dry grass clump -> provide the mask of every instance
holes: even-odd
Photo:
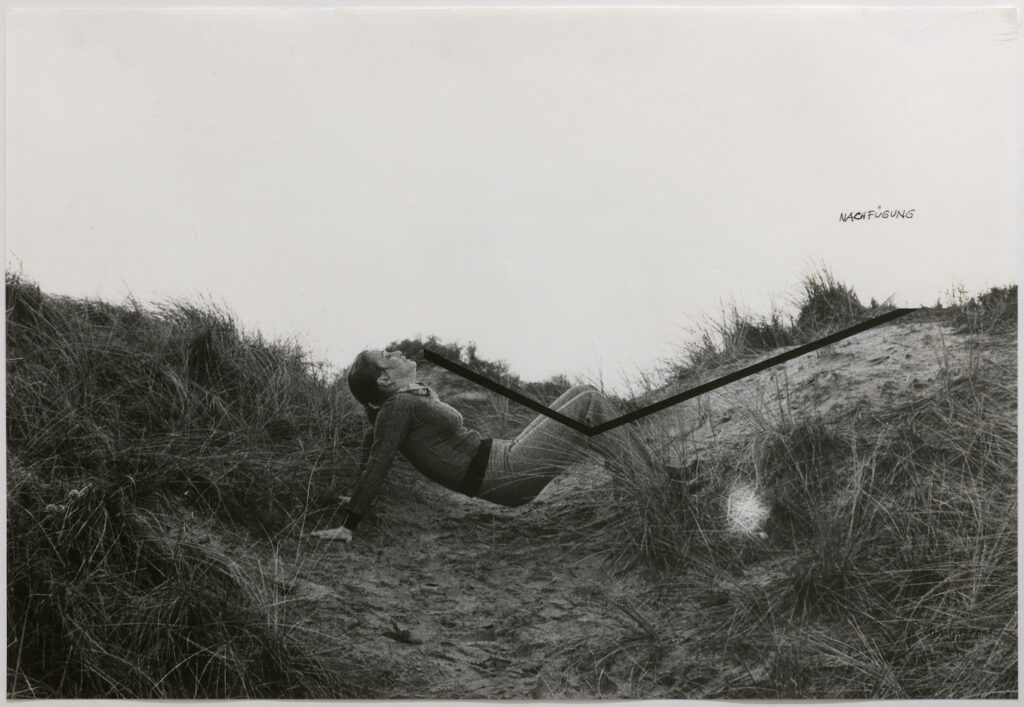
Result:
[[[853,325],[862,319],[872,310],[875,315],[892,307],[872,302],[872,307],[868,308],[861,304],[854,290],[837,279],[828,267],[821,267],[816,271],[806,275],[802,283],[802,293],[798,299],[799,310],[793,326],[799,340],[811,340],[831,331]]]
[[[709,321],[698,328],[696,340],[688,345],[684,362],[673,367],[673,377],[681,379],[692,375],[698,371],[717,367],[748,355],[797,343],[791,317],[776,307],[768,316],[756,316],[740,310],[736,304],[732,303],[722,311],[719,319]]]
[[[749,356],[779,348],[805,344],[893,309],[889,301],[879,303],[872,300],[869,306],[863,305],[852,288],[839,281],[827,267],[822,266],[804,276],[799,294],[793,300],[794,315],[774,305],[768,315],[757,315],[741,310],[734,302],[724,307],[720,316],[697,327],[695,339],[686,345],[682,360],[668,365],[670,378],[679,379],[697,378],[701,372],[726,365]]]
[[[169,503],[205,518],[217,517],[270,535],[302,522],[318,498],[330,497],[335,476],[354,476],[356,463],[344,446],[358,434],[358,416],[297,347],[242,334],[227,313],[178,302],[150,312],[133,302],[123,306],[46,296],[34,285],[7,274],[8,603],[8,683],[10,695],[25,697],[337,697],[339,680],[324,671],[270,616],[259,578],[248,577],[224,555],[167,530]]]
[[[335,697],[351,689],[332,667],[304,650],[286,626],[272,622],[270,606],[276,599],[268,585],[245,571],[226,554],[185,533],[182,523],[168,515],[138,508],[129,488],[117,490],[94,484],[68,489],[57,504],[51,502],[69,483],[44,482],[29,471],[15,467],[10,486],[8,528],[8,695],[13,698],[72,696],[76,698],[288,698]]]
[[[975,334],[999,334],[1017,330],[1017,285],[1006,287],[992,287],[986,292],[976,296],[969,296],[962,286],[951,287],[949,314],[953,323],[960,331]]]
[[[181,302],[148,313],[135,303],[124,307],[42,296],[36,287],[7,276],[8,452],[45,479],[83,473],[133,486],[139,499],[161,490],[190,498],[190,502],[231,520],[272,532],[284,527],[306,504],[308,494],[335,472],[354,475],[355,459],[347,449],[359,435],[360,417],[353,405],[328,384],[324,369],[309,362],[299,347],[242,334],[227,313]]]
[[[849,455],[836,466],[819,465],[814,472],[836,484],[833,493],[811,494],[824,512],[809,513],[818,520],[801,533],[793,526],[769,529],[770,553],[790,553],[795,560],[767,585],[755,607],[735,607],[746,613],[761,613],[794,626],[824,621],[833,628],[814,635],[821,652],[804,663],[815,668],[791,695],[807,696],[916,698],[1015,697],[1017,687],[1016,634],[1017,576],[1015,408],[1012,393],[994,381],[976,377],[950,380],[951,396],[940,400],[920,400],[856,428]],[[832,668],[851,669],[850,680],[841,680]],[[873,662],[863,663],[868,650]]]

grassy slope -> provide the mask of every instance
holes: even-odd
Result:
[[[243,570],[216,541],[216,522],[240,526],[269,537],[330,521],[333,494],[353,478],[360,414],[297,348],[242,335],[224,313],[178,304],[157,312],[49,297],[30,284],[8,277],[8,689],[11,696],[275,697],[372,696],[381,665],[361,661],[358,645],[341,665],[314,654],[313,643],[275,613],[273,581]],[[607,654],[628,657],[635,694],[667,696],[798,697],[1004,697],[1016,695],[1016,378],[977,356],[943,371],[939,385],[875,415],[839,406],[830,415],[766,414],[751,402],[738,413],[753,421],[742,434],[716,436],[684,478],[641,476],[614,484],[615,505],[605,489],[575,488],[562,503],[547,503],[523,518],[522,533],[540,532],[581,553],[600,553],[624,573],[644,576],[654,591],[661,621],[643,620],[636,640]],[[799,318],[749,318],[732,310],[675,369],[680,380],[705,379],[746,357],[810,338],[871,313],[827,273],[806,281]],[[1016,345],[1016,288],[930,314],[962,328],[979,348]],[[525,415],[492,396],[478,397],[449,378],[432,373],[447,399],[462,394],[467,422],[498,436],[517,430]],[[738,483],[751,484],[772,506],[765,539],[729,531],[722,506]],[[691,435],[652,424],[649,429],[669,451],[689,462],[695,455]],[[750,665],[742,679],[716,684],[692,659],[697,654],[707,663]],[[686,493],[691,474],[707,482],[699,494]],[[593,666],[602,676],[615,673],[608,661]]]
[[[800,387],[784,371],[776,376],[765,401],[740,391],[728,411],[706,402],[689,432],[672,427],[662,443],[680,457],[697,462],[686,476],[630,479],[618,516],[599,525],[597,546],[631,549],[623,555],[645,558],[664,607],[679,601],[693,608],[678,627],[668,623],[648,645],[648,690],[675,672],[692,672],[694,651],[719,664],[738,660],[747,667],[740,678],[712,686],[680,683],[680,696],[860,698],[910,698],[1015,697],[1017,693],[1017,526],[1016,288],[992,292],[947,310],[920,313],[896,329],[907,342],[923,320],[954,327],[950,334],[935,380],[901,387],[881,406],[868,404],[851,387],[871,383],[869,366],[864,377],[831,387],[840,403],[817,410],[809,392],[830,376],[835,354],[820,355]],[[700,349],[680,370],[690,384],[738,366],[744,350],[729,351],[730,334],[756,328],[736,316],[722,327],[724,346]],[[751,488],[769,511],[761,537],[729,526],[728,507],[739,487]],[[704,445],[695,444],[696,427],[712,429]],[[699,494],[686,493],[694,477],[706,483]],[[715,371],[700,367],[708,359],[726,367]],[[882,345],[861,355],[881,353]]]
[[[152,313],[134,305],[118,306],[46,296],[30,283],[7,276],[8,693],[20,697],[319,697],[351,693],[360,671],[355,666],[326,666],[297,640],[290,627],[276,624],[270,608],[275,599],[262,578],[246,572],[201,529],[220,520],[271,536],[303,523],[338,477],[347,480],[355,473],[348,435],[358,433],[357,414],[296,347],[243,336],[225,313],[178,303]]]
[[[728,410],[706,401],[694,405],[697,420],[687,429],[672,409],[643,424],[647,436],[684,467],[662,475],[640,474],[614,480],[612,505],[606,488],[577,489],[536,521],[538,533],[558,533],[575,554],[599,553],[624,571],[645,573],[655,588],[653,618],[638,618],[627,603],[620,607],[639,626],[639,638],[625,659],[620,645],[606,645],[607,654],[621,658],[618,696],[817,698],[909,698],[1014,697],[1017,693],[1017,520],[1016,287],[969,298],[961,294],[955,306],[924,311],[899,324],[862,337],[864,371],[843,385],[834,370],[843,354],[828,349],[804,361],[805,374],[763,373],[766,385],[734,385]],[[852,292],[826,272],[806,279],[798,317],[751,318],[734,309],[704,330],[705,336],[671,370],[685,389],[767,356],[778,346],[802,344],[884,310],[885,305],[862,307]],[[886,337],[898,341],[899,359],[931,357],[912,332],[934,329],[950,333],[931,381],[872,380],[874,369],[901,377],[899,365],[870,364]],[[749,488],[765,505],[764,536],[736,531],[727,512],[739,488]],[[617,667],[607,660],[593,663],[593,695]],[[706,676],[738,662],[744,668],[720,683]],[[583,664],[594,649],[590,645],[574,659]],[[650,391],[649,398],[660,399],[674,389]],[[860,397],[854,384],[872,391]]]

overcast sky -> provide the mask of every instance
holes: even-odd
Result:
[[[360,349],[419,334],[478,343],[481,356],[506,360],[528,379],[559,373],[603,377],[615,389],[623,373],[649,368],[684,342],[686,329],[733,298],[758,313],[793,293],[804,271],[823,261],[866,301],[893,296],[898,305],[931,304],[956,281],[973,290],[1016,281],[1016,21],[1013,9],[745,10],[309,10],[21,11],[6,16],[6,253],[12,266],[50,292],[122,301],[130,292],[144,301],[207,296],[227,305],[247,328],[297,338],[318,357],[344,367]],[[840,221],[840,213],[913,209],[913,218]]]

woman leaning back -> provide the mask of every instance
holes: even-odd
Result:
[[[363,469],[352,490],[341,526],[311,533],[321,539],[351,541],[353,532],[378,493],[398,451],[426,477],[454,491],[510,508],[530,502],[560,473],[594,450],[610,465],[623,473],[639,464],[655,470],[659,465],[650,449],[626,425],[590,438],[546,416],[540,415],[512,440],[489,439],[464,426],[461,413],[438,398],[433,390],[417,382],[417,365],[399,351],[365,350],[356,357],[346,377],[353,396],[363,405],[372,427],[365,434],[363,444]],[[592,386],[575,385],[549,406],[558,412],[589,425],[598,425],[620,414],[613,403]]]

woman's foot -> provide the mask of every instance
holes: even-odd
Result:
[[[352,532],[346,528],[342,526],[336,528],[313,531],[309,536],[325,540],[335,540],[345,542],[350,542],[353,537]]]

